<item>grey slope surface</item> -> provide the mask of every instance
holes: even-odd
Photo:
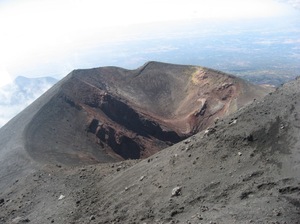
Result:
[[[29,170],[34,170],[35,164],[27,153],[24,147],[25,143],[24,136],[24,131],[26,127],[39,110],[42,108],[47,100],[55,95],[60,87],[62,81],[53,87],[20,113],[12,119],[5,125],[0,129],[0,165],[1,163],[0,176],[1,181],[0,184],[0,188],[3,189],[9,185],[15,177],[25,175],[31,171]]]
[[[257,101],[225,119],[220,121],[209,131],[203,131],[188,139],[162,151],[145,160],[139,161],[130,161],[113,164],[100,164],[76,168],[43,166],[37,169],[18,182],[6,188],[2,192],[0,196],[3,200],[1,204],[0,220],[4,223],[8,223],[19,217],[32,223],[166,223],[299,223],[300,217],[300,156],[299,152],[300,146],[300,79],[285,85],[266,97],[261,101]],[[180,187],[181,191],[176,195],[172,197],[172,190],[176,187]],[[66,197],[59,201],[60,194]]]
[[[256,102],[221,121],[208,133],[202,132],[190,138],[190,142],[183,142],[173,146],[133,166],[125,171],[105,179],[94,187],[91,196],[97,193],[101,195],[89,209],[89,214],[97,214],[98,221],[103,223],[115,221],[121,223],[167,223],[171,222],[180,223],[210,223],[299,223],[300,217],[300,133],[300,79],[285,85],[272,94],[268,95],[263,101]],[[181,186],[181,194],[175,197],[171,197],[171,191],[177,186]],[[87,217],[83,215],[76,219],[77,222],[85,221]],[[78,212],[83,207],[79,207]]]

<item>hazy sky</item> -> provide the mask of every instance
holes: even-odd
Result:
[[[143,32],[143,24],[147,23],[196,20],[215,21],[235,20],[265,18],[290,16],[297,11],[292,9],[300,5],[299,0],[190,0],[108,0],[104,1],[96,0],[9,0],[0,2],[0,87],[19,75],[24,75],[28,77],[34,77],[50,75],[65,75],[81,64],[67,63],[68,59],[103,43],[123,40],[127,38],[138,37],[138,33],[134,34],[130,33],[130,26],[140,27],[140,33]],[[59,71],[49,68],[57,65],[60,69]]]

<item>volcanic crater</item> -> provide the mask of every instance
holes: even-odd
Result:
[[[134,71],[115,67],[104,67],[91,69],[75,70],[59,83],[50,91],[52,95],[43,101],[43,105],[36,111],[36,116],[27,124],[25,134],[26,148],[30,156],[38,161],[47,162],[55,162],[72,165],[79,164],[118,161],[126,159],[143,159],[208,127],[219,119],[232,113],[256,99],[260,99],[270,91],[262,87],[253,85],[238,78],[222,72],[198,66],[178,65],[155,62],[149,62]]]

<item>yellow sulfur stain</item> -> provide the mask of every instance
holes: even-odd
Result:
[[[191,80],[193,84],[197,85],[201,83],[203,84],[203,80],[207,77],[206,76],[205,77],[206,73],[205,69],[204,69],[200,67],[195,67],[195,71],[192,74]]]

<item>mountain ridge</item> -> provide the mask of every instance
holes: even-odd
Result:
[[[0,207],[1,205],[0,220],[5,223],[15,220],[28,220],[32,223],[94,223],[188,223],[195,224],[200,222],[213,223],[299,223],[300,158],[299,154],[300,140],[299,132],[300,108],[300,78],[284,85],[260,100],[255,101],[232,114],[219,119],[208,128],[143,160],[128,160],[115,163],[100,163],[92,165],[72,166],[54,163],[41,166],[36,163],[27,164],[26,170],[15,176],[9,176],[10,183],[3,187],[8,180],[1,178],[1,182]],[[3,145],[3,130],[0,128],[0,138]],[[56,88],[58,94],[60,89],[59,83]],[[45,94],[56,94],[53,90]],[[5,158],[12,161],[15,156]],[[38,101],[35,106],[41,106]],[[30,114],[30,108],[26,108]],[[3,168],[0,173],[3,176]]]

